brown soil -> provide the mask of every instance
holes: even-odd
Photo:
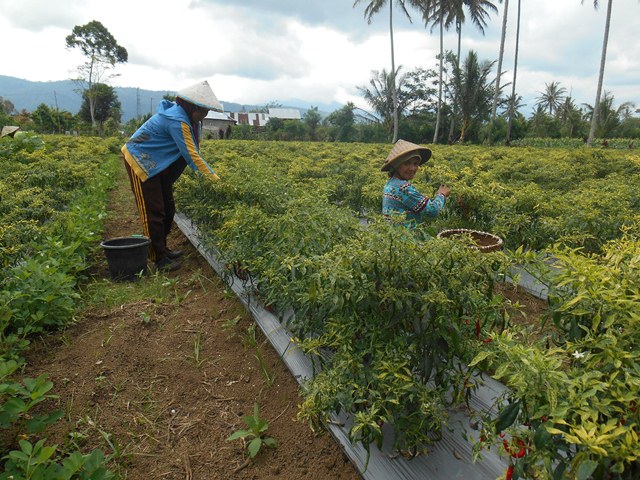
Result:
[[[508,309],[511,316],[511,323],[519,325],[528,328],[530,336],[532,340],[539,339],[554,332],[553,326],[549,324],[543,325],[542,321],[544,318],[548,308],[547,301],[536,297],[529,294],[520,287],[507,283],[497,283],[494,290],[508,300],[513,308]]]
[[[169,240],[170,247],[185,251],[181,269],[166,275],[176,286],[167,286],[164,296],[154,299],[139,295],[133,301],[114,307],[93,307],[81,313],[76,324],[62,333],[44,337],[33,342],[25,375],[34,377],[46,371],[55,386],[53,392],[59,396],[56,407],[66,415],[47,432],[50,444],[69,445],[69,432],[79,432],[74,441],[85,451],[98,447],[107,454],[118,453],[109,465],[127,479],[285,479],[357,479],[361,477],[329,433],[313,433],[308,425],[296,419],[300,397],[298,384],[257,328],[256,334],[261,354],[274,383],[269,387],[254,353],[242,345],[252,320],[240,302],[227,292],[223,283],[178,229],[174,228]],[[112,193],[104,238],[127,236],[141,231],[124,169],[120,173],[120,184]],[[241,417],[251,414],[257,401],[261,416],[270,423],[266,434],[277,441],[277,448],[262,450],[249,462],[242,440],[226,441],[229,435],[246,426]],[[107,262],[100,258],[96,279],[108,278]],[[144,278],[126,285],[135,290],[152,279]]]

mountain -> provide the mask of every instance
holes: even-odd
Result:
[[[68,111],[74,115],[79,111],[81,104],[81,94],[77,93],[78,86],[71,80],[40,82],[26,80],[14,77],[0,75],[0,97],[13,103],[16,111],[26,110],[32,113],[42,102],[51,108]],[[155,111],[155,107],[165,94],[175,95],[173,91],[157,91],[140,89],[133,87],[114,87],[122,108],[122,123],[126,122],[130,119]],[[276,101],[284,107],[300,109],[303,115],[311,106],[317,106],[323,116],[342,107],[340,103],[324,104],[311,103],[296,99],[285,101]],[[250,105],[222,101],[225,111],[232,112],[249,111],[258,109],[261,105]]]

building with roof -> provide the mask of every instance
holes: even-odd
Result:
[[[301,120],[300,110],[295,108],[269,108],[269,116],[273,118],[278,118],[284,120]]]
[[[264,127],[272,117],[283,120],[302,120],[300,110],[295,108],[269,108],[268,113],[258,112],[228,112],[227,114],[231,119],[235,120],[238,125],[250,125],[254,127]]]
[[[229,138],[231,131],[231,127],[237,123],[237,121],[226,113],[210,110],[203,121],[203,134],[204,138],[219,138],[217,139]]]
[[[270,117],[268,113],[250,112],[228,112],[229,117],[233,119],[237,124],[244,125],[250,125],[256,127],[264,127],[268,121]]]

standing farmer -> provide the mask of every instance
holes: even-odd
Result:
[[[200,124],[210,110],[220,111],[224,110],[206,80],[178,91],[175,102],[164,100],[157,106],[157,112],[137,130],[126,144],[121,148],[142,223],[144,233],[151,241],[149,256],[159,270],[172,271],[180,268],[180,263],[176,260],[183,252],[167,248],[166,240],[171,228],[175,212],[175,203],[173,195],[173,185],[188,165],[195,171],[212,180],[220,179],[199,153]]]

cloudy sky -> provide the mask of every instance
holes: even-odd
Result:
[[[0,0],[0,40],[3,47],[0,74],[36,81],[60,80],[74,77],[76,67],[85,61],[80,52],[65,49],[65,38],[75,26],[98,19],[128,52],[130,61],[114,69],[119,76],[108,81],[114,86],[174,91],[204,79],[208,80],[220,100],[245,104],[260,104],[298,99],[314,104],[345,103],[352,100],[359,107],[368,109],[355,86],[368,84],[372,70],[390,69],[390,53],[388,9],[382,10],[369,25],[362,14],[369,0],[363,0],[354,9],[352,0],[68,0],[61,2],[49,0]],[[528,0],[522,3],[521,42],[518,71],[518,91],[530,110],[547,82],[560,82],[579,104],[594,102],[607,2],[602,0],[597,11],[589,0]],[[628,101],[640,105],[640,2],[636,0],[614,0],[604,88],[615,94],[616,104]],[[416,67],[435,68],[438,45],[437,29],[431,34],[414,11],[412,24],[395,8],[394,27],[396,62],[405,72]],[[492,17],[483,37],[470,23],[463,27],[463,55],[470,49],[476,50],[481,60],[495,60],[498,55],[503,6],[496,0],[499,12]],[[509,7],[509,22],[503,69],[507,81],[512,77],[517,1],[511,0]],[[456,50],[456,39],[453,31],[445,35],[445,48]]]

